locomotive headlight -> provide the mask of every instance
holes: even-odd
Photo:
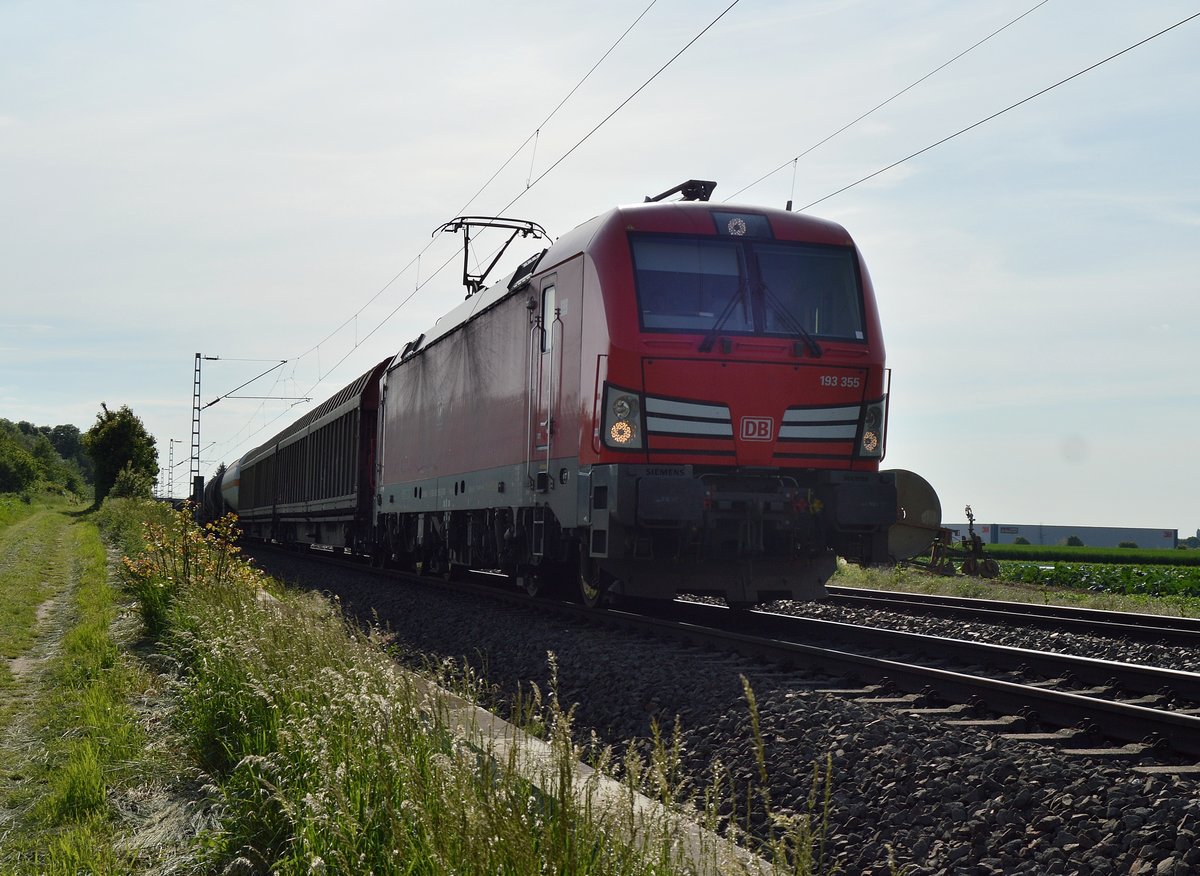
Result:
[[[637,394],[606,385],[604,389],[604,400],[602,432],[604,442],[608,447],[624,449],[640,449],[642,445],[642,418],[640,398]]]
[[[862,414],[861,435],[858,448],[858,455],[862,457],[881,459],[884,453],[884,425],[886,421],[886,397],[878,401],[865,404]]]
[[[635,430],[631,423],[626,420],[618,420],[612,424],[609,432],[609,436],[612,442],[621,445],[627,445],[632,441],[635,436]]]

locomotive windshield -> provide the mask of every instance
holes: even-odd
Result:
[[[725,332],[733,334],[798,335],[861,341],[864,337],[860,286],[855,251],[848,247],[745,238],[697,237],[635,233],[630,236],[641,323],[643,330],[694,333]]]

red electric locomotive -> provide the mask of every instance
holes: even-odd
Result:
[[[691,181],[644,204],[613,209],[574,229],[490,289],[467,275],[468,299],[389,362],[381,377],[373,544],[379,559],[436,573],[467,567],[508,572],[532,592],[569,581],[591,605],[613,593],[667,599],[681,591],[722,596],[733,606],[821,595],[838,558],[873,565],[911,556],[927,547],[941,520],[935,493],[916,474],[881,471],[887,419],[887,379],[883,341],[871,281],[853,240],[840,225],[787,211],[708,203],[713,183]],[[446,226],[469,231],[470,219]]]

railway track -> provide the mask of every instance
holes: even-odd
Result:
[[[1122,744],[1122,751],[1087,748],[1098,755],[1127,756],[1175,753],[1186,758],[1200,758],[1200,674],[827,621],[761,612],[732,614],[718,607],[694,603],[675,603],[670,622],[700,638],[721,642],[740,653],[789,663],[820,667],[832,674],[851,676],[873,686],[869,694],[900,692],[911,711],[954,716],[966,707],[996,715],[977,725],[1009,730],[1007,735],[1032,741],[1068,743],[1098,736]],[[1030,733],[1021,732],[1032,725],[1043,729]]]
[[[1200,857],[1192,838],[1200,834],[1200,778],[1192,755],[1099,738],[1020,716],[985,696],[904,688],[890,666],[876,676],[867,675],[866,657],[897,664],[918,662],[898,652],[853,655],[858,646],[811,642],[831,662],[838,650],[852,655],[844,669],[796,651],[794,659],[770,654],[771,641],[743,626],[759,612],[731,612],[722,607],[689,622],[627,611],[591,612],[558,600],[532,601],[513,586],[445,585],[435,578],[418,587],[356,567],[320,568],[307,555],[262,556],[266,570],[303,588],[328,592],[354,617],[392,631],[398,659],[418,670],[484,678],[483,703],[504,716],[525,705],[531,687],[557,691],[564,704],[572,704],[574,737],[619,753],[654,745],[660,734],[679,734],[679,775],[694,788],[707,788],[715,763],[738,782],[756,782],[765,761],[772,808],[802,814],[811,806],[815,766],[828,771],[826,853],[846,873],[948,873],[1197,872]],[[997,630],[1007,644],[1095,646],[1035,631]],[[773,823],[748,797],[743,829],[765,843]],[[1159,648],[1111,643],[1086,653],[1151,655],[1147,662],[1157,662]],[[942,671],[978,674],[957,660]],[[958,629],[958,624],[915,622],[910,626]],[[837,610],[839,620],[877,614]],[[1081,696],[1083,681],[1070,688]]]
[[[1067,753],[1126,759],[1157,759],[1164,769],[1194,770],[1195,764],[1181,762],[1200,758],[1200,674],[1196,673],[773,613],[764,611],[732,611],[724,606],[684,601],[610,609],[589,609],[568,600],[539,598],[536,606],[581,623],[608,625],[809,670],[847,681],[821,688],[846,697],[887,704],[911,713],[937,716],[956,724],[992,729],[1010,738],[1055,745]],[[419,581],[527,608],[533,601],[514,587],[496,586],[502,576],[472,575],[466,580],[449,582],[356,567],[357,571]],[[1138,625],[1112,624],[1104,629],[1112,636]],[[334,558],[311,555],[314,560],[335,562]],[[1009,611],[1010,624],[1021,616]],[[916,605],[938,605],[933,599]]]
[[[1200,648],[1200,619],[1109,611],[1072,607],[1018,603],[1005,601],[906,593],[833,586],[827,586],[831,604],[860,607],[1008,625],[1109,636],[1132,640]]]

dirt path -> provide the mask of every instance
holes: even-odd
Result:
[[[42,667],[57,648],[69,621],[68,600],[78,578],[71,519],[58,511],[41,511],[0,531],[0,837],[28,795],[28,765],[42,754],[33,726],[35,694]]]

